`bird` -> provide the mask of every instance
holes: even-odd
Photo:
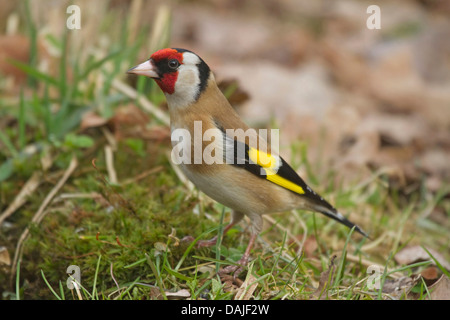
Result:
[[[149,59],[128,70],[128,74],[142,75],[154,79],[166,97],[170,119],[170,124],[172,147],[172,161],[178,155],[175,160],[188,179],[201,191],[216,201],[232,209],[231,221],[223,228],[223,235],[246,216],[250,222],[250,239],[243,255],[235,264],[225,267],[221,272],[238,274],[248,264],[252,248],[263,227],[262,215],[299,209],[322,213],[368,238],[367,233],[350,221],[321,196],[313,190],[281,156],[268,140],[246,124],[241,118],[218,87],[213,72],[202,58],[190,50],[178,48],[164,48],[153,53]],[[197,247],[206,247],[215,245],[218,237],[216,236],[209,240],[200,240],[196,243]],[[209,154],[213,160],[201,157]],[[210,154],[206,150],[215,150]],[[186,239],[195,240],[191,236]]]

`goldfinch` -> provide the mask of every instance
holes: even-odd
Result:
[[[177,160],[182,171],[197,188],[213,199],[233,210],[231,222],[224,228],[224,234],[246,215],[251,222],[251,237],[244,254],[237,264],[245,266],[248,262],[251,250],[257,236],[261,232],[263,223],[262,215],[296,209],[304,209],[321,213],[337,221],[367,237],[365,232],[347,219],[325,200],[308,186],[304,181],[255,129],[251,130],[240,118],[218,87],[213,74],[207,64],[197,55],[189,50],[176,48],[166,48],[153,53],[148,60],[128,70],[130,74],[143,75],[154,79],[166,96],[170,117],[173,151],[172,155],[184,153]],[[197,246],[208,246],[216,244],[217,236],[209,240],[198,241]],[[226,267],[227,272],[236,271],[237,267]],[[211,159],[201,158],[209,154]]]

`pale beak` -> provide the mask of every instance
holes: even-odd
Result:
[[[157,69],[153,63],[153,59],[150,59],[128,70],[127,73],[131,74],[142,75],[152,78],[159,78],[158,74]]]

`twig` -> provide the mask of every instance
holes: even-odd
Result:
[[[75,281],[77,280],[73,281],[72,282],[75,289],[79,300],[83,300],[82,296],[81,295],[80,289],[77,282]]]
[[[25,203],[29,195],[33,193],[41,183],[41,172],[34,172],[31,177],[30,177],[17,195],[12,202],[8,207],[0,216],[0,226],[2,225],[3,221],[13,214],[13,213]]]
[[[107,141],[110,146],[112,147],[113,151],[117,151],[117,142],[114,136],[111,132],[110,130],[109,130],[105,127],[101,127],[101,130]]]
[[[63,201],[61,200],[68,199],[93,199],[102,198],[102,196],[100,193],[94,192],[90,192],[92,193],[63,193],[54,199],[54,202]]]
[[[33,217],[31,221],[33,223],[39,224],[42,220],[46,213],[45,209],[49,204],[57,193],[62,187],[71,175],[76,168],[79,163],[74,155],[71,160],[69,166],[62,177],[55,186],[48,194],[42,203],[38,210]],[[17,244],[14,258],[13,263],[11,269],[11,281],[15,271],[17,262],[21,256],[22,252],[22,247],[24,242],[28,236],[30,228],[28,226],[23,232],[20,237]]]
[[[110,266],[110,273],[112,278],[118,289],[119,293],[120,293],[121,288],[120,287],[114,276],[113,269],[113,263],[111,263]]]
[[[162,171],[165,168],[162,166],[158,166],[146,171],[145,171],[140,174],[136,176],[125,180],[120,184],[125,185],[132,183],[133,183],[155,173]]]
[[[168,115],[159,109],[148,100],[145,96],[139,95],[137,91],[128,85],[117,79],[113,79],[112,85],[115,89],[129,97],[136,100],[139,105],[146,111],[150,113],[160,120],[164,124],[168,126],[170,125],[170,120]]]
[[[119,183],[118,182],[117,178],[117,174],[114,167],[113,152],[113,150],[111,146],[106,144],[104,148],[105,154],[106,165],[110,182],[110,183],[115,184]]]
[[[112,134],[107,128],[103,127],[101,129],[103,134],[108,142],[108,143],[104,148],[106,165],[110,181],[113,185],[118,183],[117,174],[114,165],[114,153],[117,149],[117,144],[116,140]]]
[[[141,21],[138,18],[141,13],[142,13],[142,9],[143,1],[141,0],[134,0],[131,5],[130,9],[129,18],[130,23],[129,30],[128,43],[130,44],[135,42],[136,40],[137,35],[140,29],[139,26]]]
[[[160,49],[166,45],[169,41],[170,30],[171,22],[171,12],[170,8],[166,5],[160,5],[157,9],[155,16],[153,17],[152,32],[150,36],[150,41],[149,48],[151,52]]]

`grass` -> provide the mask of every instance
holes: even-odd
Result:
[[[157,12],[150,39],[145,38],[145,32],[135,32],[137,38],[130,44],[125,34],[133,33],[130,16],[112,9],[105,14],[104,21],[125,21],[120,26],[105,26],[114,43],[99,55],[73,49],[72,35],[66,30],[60,35],[48,34],[49,44],[59,53],[58,74],[43,73],[38,67],[37,36],[39,27],[31,18],[28,0],[24,8],[27,23],[21,27],[29,37],[31,46],[29,63],[10,61],[27,75],[28,80],[16,98],[8,99],[2,94],[0,115],[16,124],[0,130],[0,141],[4,147],[0,151],[0,207],[3,213],[36,172],[38,183],[23,202],[7,218],[8,224],[0,235],[0,242],[17,255],[16,266],[0,268],[0,289],[2,299],[114,300],[165,299],[183,289],[188,291],[191,299],[233,299],[243,280],[248,279],[244,292],[255,299],[310,299],[317,288],[322,287],[320,298],[349,300],[390,298],[388,294],[367,288],[368,268],[372,263],[386,266],[381,282],[399,273],[408,275],[428,266],[429,261],[400,267],[391,257],[412,240],[446,249],[446,229],[420,217],[423,212],[437,206],[449,209],[445,201],[450,189],[444,187],[436,196],[427,192],[402,195],[389,188],[388,176],[381,171],[373,173],[372,178],[345,188],[333,183],[334,173],[324,169],[326,164],[308,162],[306,142],[291,145],[292,165],[303,168],[312,187],[334,201],[342,212],[361,212],[359,223],[368,227],[373,241],[368,241],[333,221],[309,212],[282,213],[265,218],[266,228],[257,241],[250,264],[239,283],[221,277],[215,272],[222,266],[238,260],[245,250],[249,235],[244,222],[236,226],[222,239],[221,232],[228,221],[229,210],[205,197],[182,182],[168,159],[169,144],[166,138],[143,138],[135,134],[123,120],[115,130],[126,137],[116,138],[107,126],[79,130],[83,114],[92,110],[105,119],[112,119],[120,108],[135,103],[142,107],[142,99],[156,106],[163,104],[164,98],[153,82],[140,77],[134,85],[140,99],[131,98],[115,87],[114,79],[125,81],[124,72],[139,61],[139,52],[150,46],[152,50],[169,45],[170,13],[164,7]],[[42,219],[31,224],[42,204],[66,171],[72,158],[78,159],[78,166],[42,213]],[[219,240],[215,247],[199,249],[180,240],[190,234],[198,239],[208,239],[217,234]],[[67,268],[72,265],[80,267],[80,282],[71,289],[67,285]],[[421,300],[429,296],[427,285],[421,280],[416,289]],[[147,121],[146,128],[158,128],[166,122],[156,116]],[[335,272],[329,272],[326,285],[320,278],[328,269],[335,253]],[[19,249],[17,242],[27,227],[30,232]],[[94,40],[85,42],[86,48],[99,46]],[[316,246],[314,250],[305,248],[307,242]],[[113,149],[112,160],[104,147]],[[425,227],[418,226],[417,221],[426,221]],[[118,178],[118,182],[112,181],[112,171]],[[329,181],[329,185],[321,187],[321,181]],[[236,88],[228,88],[227,95]],[[448,272],[438,264],[444,274]],[[433,237],[426,234],[433,230]]]

